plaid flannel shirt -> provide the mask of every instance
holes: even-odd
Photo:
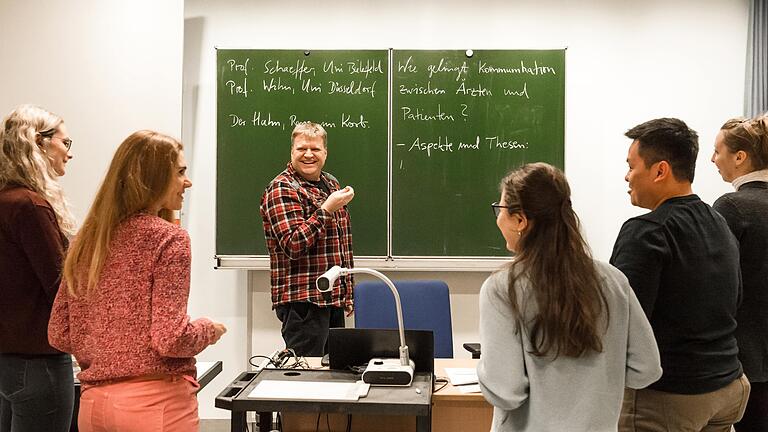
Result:
[[[350,218],[346,206],[332,213],[320,208],[328,196],[324,191],[303,178],[288,164],[288,168],[274,178],[265,190],[260,207],[267,247],[270,256],[271,278],[271,293],[273,309],[278,305],[293,302],[308,302],[321,306],[333,306],[338,307],[353,306],[353,279],[351,275],[340,277],[334,286],[330,295],[319,292],[316,288],[316,279],[334,265],[351,268],[353,264],[352,240]],[[321,178],[332,192],[340,188],[338,181],[328,173],[322,171]]]

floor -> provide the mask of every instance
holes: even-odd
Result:
[[[230,432],[230,420],[226,419],[200,419],[200,432]]]

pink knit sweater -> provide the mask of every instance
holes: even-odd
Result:
[[[88,297],[74,298],[68,294],[66,283],[62,282],[54,303],[48,329],[48,337],[51,345],[62,351],[74,354],[82,370],[77,377],[85,384],[98,384],[118,379],[161,373],[195,375],[195,356],[214,341],[214,327],[210,320],[203,318],[192,321],[186,312],[189,291],[191,258],[189,237],[186,231],[155,216],[140,214],[125,220],[116,230],[98,285]]]

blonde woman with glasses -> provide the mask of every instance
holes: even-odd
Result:
[[[0,394],[0,432],[69,431],[73,405],[73,382],[71,357],[48,344],[47,324],[60,279],[61,265],[70,235],[75,232],[75,223],[57,179],[65,174],[66,165],[71,158],[70,147],[72,142],[62,118],[42,108],[31,105],[20,105],[4,118],[0,130],[0,276]]]
[[[731,119],[722,126],[716,138],[712,160],[724,181],[732,183],[735,191],[724,195],[712,205],[725,219],[739,242],[743,289],[743,298],[736,317],[737,322],[736,337],[739,350],[739,357],[745,373],[751,384],[751,390],[744,417],[734,426],[737,432],[768,431],[768,219],[768,117],[762,116],[754,119]]]

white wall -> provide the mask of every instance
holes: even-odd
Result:
[[[549,0],[488,1],[468,2],[455,0],[389,1],[355,0],[315,1],[188,0],[119,2],[115,0],[24,1],[0,0],[0,113],[5,114],[19,103],[35,102],[64,116],[75,142],[67,176],[61,180],[79,218],[83,218],[114,149],[126,135],[139,128],[152,128],[183,137],[194,186],[186,195],[184,222],[193,240],[193,276],[189,310],[192,316],[206,315],[225,323],[231,331],[216,345],[201,353],[201,360],[225,360],[224,373],[200,394],[200,413],[203,418],[228,417],[228,412],[213,408],[213,397],[245,366],[250,342],[254,353],[269,352],[281,343],[276,319],[270,309],[267,272],[213,270],[215,207],[215,46],[270,48],[540,48],[567,47],[567,89],[566,170],[574,192],[573,201],[597,258],[607,259],[622,221],[642,211],[630,207],[623,180],[628,143],[622,132],[638,123],[659,116],[679,116],[700,133],[702,149],[695,189],[708,203],[727,190],[708,161],[714,135],[722,121],[742,112],[748,0],[648,0],[641,2],[602,0],[573,2]],[[455,343],[477,340],[477,291],[486,273],[388,273],[395,278],[444,278],[451,288]],[[245,190],[243,199],[259,199]]]
[[[67,165],[67,174],[60,179],[78,220],[82,221],[115,150],[123,139],[137,129],[153,129],[181,138],[182,114],[182,66],[184,42],[184,0],[130,0],[78,0],[58,1],[30,0],[0,0],[0,115],[4,116],[20,103],[36,103],[64,117],[74,143],[72,149],[74,157]],[[237,328],[245,325],[235,325],[234,337],[203,352],[199,359],[227,358],[229,366],[245,356],[244,351],[238,351]],[[228,323],[232,322],[221,309],[197,306],[189,309],[192,315],[209,315]],[[192,279],[192,297],[206,296],[210,286]],[[212,410],[213,399],[201,400],[201,413]],[[197,256],[205,253],[193,244],[193,254]],[[215,385],[223,387],[226,380],[222,377]],[[222,353],[214,352],[224,346]],[[189,228],[186,216],[183,223]]]
[[[622,221],[642,211],[630,206],[624,180],[628,140],[622,134],[629,128],[653,117],[672,116],[681,118],[701,134],[701,151],[695,189],[707,203],[728,190],[709,161],[714,136],[723,121],[742,112],[745,68],[747,0],[651,0],[640,2],[608,0],[579,1],[531,0],[508,1],[408,0],[262,1],[231,0],[223,1],[190,0],[186,1],[184,139],[196,147],[192,173],[196,182],[189,208],[193,242],[198,259],[195,265],[195,280],[207,287],[206,294],[194,298],[198,310],[226,309],[250,299],[251,321],[237,319],[237,325],[248,324],[252,329],[252,353],[268,353],[282,344],[278,322],[270,308],[268,271],[252,271],[247,279],[243,271],[212,270],[215,181],[215,46],[254,48],[411,48],[415,49],[466,48],[567,48],[566,61],[567,84],[566,169],[573,191],[573,201],[596,256],[607,261]],[[456,356],[469,356],[461,348],[461,342],[477,341],[477,292],[487,273],[388,273],[392,278],[442,278],[451,288]],[[244,191],[243,199],[259,200],[258,194]],[[229,360],[236,351],[227,351],[224,357]],[[238,331],[237,342],[245,344]]]
[[[67,174],[60,180],[79,220],[84,218],[100,181],[117,146],[132,132],[139,129],[155,129],[174,136],[181,136],[181,87],[183,32],[183,0],[157,2],[148,0],[125,2],[114,0],[24,1],[0,0],[0,115],[5,116],[16,106],[23,103],[38,104],[62,116],[66,122],[73,141],[72,153],[75,157],[67,164]]]

